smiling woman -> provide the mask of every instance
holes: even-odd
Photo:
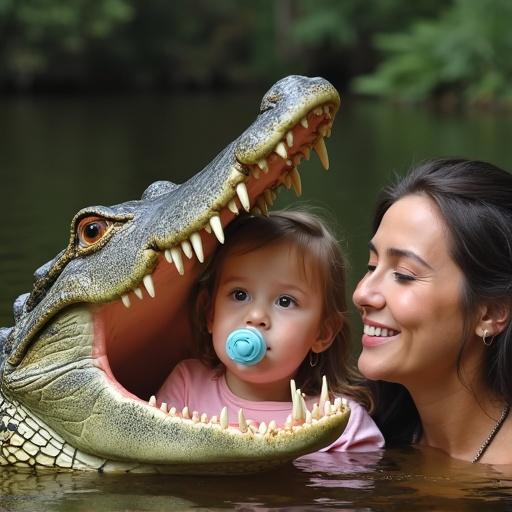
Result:
[[[367,273],[357,286],[353,298],[362,315],[364,327],[359,367],[363,374],[374,382],[377,394],[378,410],[376,418],[389,446],[414,442],[441,449],[452,456],[463,460],[496,464],[512,464],[512,419],[508,416],[512,397],[512,328],[511,324],[512,282],[512,175],[488,163],[463,160],[438,160],[428,162],[415,169],[404,179],[384,190],[377,205]]]

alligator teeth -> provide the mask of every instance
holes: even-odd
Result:
[[[198,411],[193,411],[192,416],[192,420],[194,423],[198,423],[200,421],[200,417]]]
[[[325,374],[322,378],[322,384],[320,396],[319,405],[320,409],[322,409],[324,405],[324,404],[327,400],[328,402],[329,396],[326,377]]]
[[[216,215],[215,215],[211,217],[209,221],[212,229],[215,235],[221,244],[223,244],[225,239],[223,230],[220,218],[220,216]]]
[[[236,215],[240,214],[239,213],[239,211],[235,201],[234,200],[230,200],[227,205],[229,210]]]
[[[329,170],[329,162],[328,155],[324,140],[322,136],[320,136],[317,140],[314,145],[314,148],[325,170]]]
[[[160,410],[161,410],[165,413],[169,412],[167,410],[167,404],[164,402],[162,402],[160,406]]]
[[[175,247],[174,247],[170,249],[171,260],[174,264],[179,274],[182,275],[184,274],[184,268],[183,261],[181,253],[179,249]]]
[[[150,406],[155,406],[156,404],[156,397],[153,395],[152,394],[148,402]]]
[[[293,188],[298,198],[302,195],[302,188],[300,175],[296,167],[294,167],[290,173],[290,175],[292,182]]]
[[[264,435],[266,434],[267,430],[267,426],[265,422],[263,420],[259,425],[258,430],[259,434]]]
[[[283,142],[280,142],[276,145],[275,152],[284,159],[287,159],[288,157],[286,148]]]
[[[268,432],[272,432],[277,430],[277,425],[275,421],[276,420],[271,420],[268,425]]]
[[[228,416],[227,407],[223,407],[220,413],[220,424],[223,429],[227,429],[228,427]]]
[[[209,224],[205,224],[204,229],[208,234],[211,234],[212,230],[211,232],[211,228]]]
[[[250,171],[252,176],[256,179],[259,179],[261,177],[261,173],[259,169],[254,167],[252,167]]]
[[[204,262],[204,254],[202,242],[200,234],[196,232],[195,232],[190,235],[190,240],[195,253],[200,263]]]
[[[173,262],[171,251],[168,249],[167,248],[164,252],[164,256],[168,263],[172,264]]]
[[[265,189],[263,194],[266,202],[269,206],[272,206],[274,201],[273,195],[272,193],[269,189]]]
[[[151,275],[147,274],[149,275],[144,276],[143,279],[143,283],[149,296],[153,298],[155,297],[155,290],[153,281]]]
[[[247,431],[248,427],[243,410],[244,409],[240,409],[238,415],[239,426],[239,430],[244,433]]]
[[[300,163],[303,157],[302,153],[299,152],[293,156],[293,166],[298,166]]]
[[[254,215],[261,215],[262,213],[259,207],[258,206],[254,206],[250,211],[251,214]]]
[[[190,415],[188,406],[184,406],[182,410],[182,417],[185,419],[190,419]]]
[[[286,142],[289,148],[291,148],[293,145],[294,140],[293,133],[292,131],[288,131],[286,135]]]
[[[310,153],[311,151],[309,147],[308,146],[304,146],[301,150],[303,152],[304,156],[304,157],[308,162],[310,158]]]
[[[305,420],[305,411],[303,405],[303,399],[301,394],[300,389],[296,389],[295,398],[293,401],[292,418],[295,421],[301,421]]]
[[[138,299],[142,300],[143,298],[143,294],[141,289],[137,287],[137,288],[134,289],[134,292]]]
[[[331,413],[332,412],[331,408],[331,404],[329,400],[327,400],[324,404],[324,416],[329,416]]]
[[[319,406],[316,402],[313,406],[313,408],[311,414],[313,418],[317,420],[321,418],[321,414]]]
[[[171,407],[168,413],[170,416],[174,417],[176,414],[176,407]]]
[[[288,190],[291,188],[292,184],[292,179],[290,175],[288,174],[287,174],[282,178],[285,186]]]
[[[303,117],[300,121],[301,126],[306,129],[308,129],[309,126],[308,121],[306,117]]]
[[[201,423],[205,423],[204,424],[208,423],[208,418],[206,413],[202,413],[200,417],[200,418]]]
[[[267,205],[263,196],[259,196],[257,200],[257,204],[261,212],[264,216],[268,216],[268,210]]]
[[[319,134],[320,133],[322,137],[324,137],[326,136],[329,129],[329,127],[327,124],[323,124],[325,125],[321,125],[318,129]]]
[[[319,107],[317,107],[312,111],[318,116],[319,116],[323,114],[323,109],[320,105]]]
[[[126,308],[130,308],[131,304],[131,302],[129,297],[127,294],[123,294],[121,297],[122,302],[123,304]]]
[[[265,158],[263,158],[257,162],[258,167],[265,173],[268,173],[269,170],[267,162]]]
[[[187,240],[183,240],[181,243],[181,247],[184,253],[188,259],[191,259],[193,257],[193,253],[192,248],[189,241]]]
[[[248,212],[250,211],[250,202],[246,186],[244,182],[240,182],[236,187],[236,192],[243,208]]]

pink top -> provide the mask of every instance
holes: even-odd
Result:
[[[173,406],[179,411],[185,406],[189,407],[190,412],[197,411],[201,414],[205,413],[210,417],[214,415],[219,416],[222,408],[227,407],[230,424],[238,424],[238,410],[242,408],[247,419],[268,423],[274,419],[278,425],[283,425],[291,412],[292,406],[291,402],[257,401],[249,401],[241,398],[232,393],[227,385],[224,374],[217,376],[215,372],[196,359],[188,359],[179,363],[166,379],[156,395],[157,403],[166,402],[169,408]],[[381,433],[365,409],[355,401],[348,399],[351,412],[346,429],[334,443],[319,451],[373,451],[384,447],[384,439]],[[318,401],[318,397],[309,397],[305,400],[311,410],[313,404]]]

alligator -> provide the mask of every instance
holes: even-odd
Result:
[[[172,404],[157,405],[152,395],[175,364],[192,353],[193,320],[188,313],[191,293],[210,256],[224,240],[224,228],[240,213],[267,214],[281,186],[302,193],[298,166],[314,149],[325,169],[330,165],[323,137],[328,137],[340,102],[338,91],[325,79],[289,76],[277,82],[264,96],[256,120],[203,169],[182,184],[159,180],[147,188],[141,198],[112,206],[95,206],[82,209],[72,218],[69,244],[53,259],[35,271],[32,291],[17,298],[13,305],[14,326],[0,329],[0,464],[21,467],[109,471],[177,473],[239,473],[266,470],[327,445],[341,434],[351,413],[346,404],[325,399],[315,414],[305,409],[301,394],[292,393],[293,409],[285,425],[250,422],[241,415],[239,423],[229,423],[224,410],[210,418],[200,412],[176,411]]]

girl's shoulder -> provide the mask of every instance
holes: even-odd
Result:
[[[179,362],[174,368],[173,372],[180,374],[185,380],[190,381],[202,381],[206,379],[211,379],[216,376],[215,370],[205,365],[201,360],[197,359],[186,359]]]

